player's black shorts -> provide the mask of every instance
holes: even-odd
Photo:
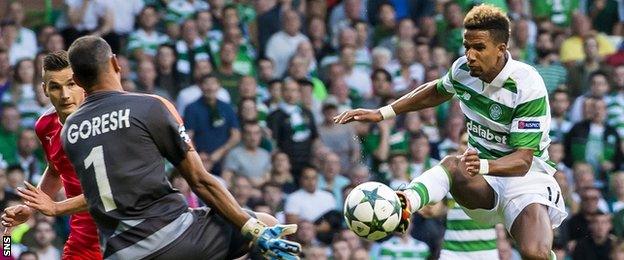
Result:
[[[242,256],[248,252],[251,240],[244,239],[239,229],[212,210],[205,208],[192,209],[194,220],[190,227],[177,239],[169,245],[161,252],[150,259],[167,260],[204,259],[210,260],[225,259],[234,259]],[[253,212],[247,211],[251,216],[256,217]]]

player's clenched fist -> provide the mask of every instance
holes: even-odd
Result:
[[[345,124],[353,121],[368,122],[378,122],[383,120],[382,114],[378,110],[362,109],[357,109],[353,110],[346,111],[337,116],[333,118],[334,123],[341,124]]]
[[[21,224],[25,222],[29,219],[32,214],[32,210],[28,206],[22,205],[17,205],[5,208],[1,218],[2,218],[2,225],[6,227],[13,227]]]
[[[472,176],[479,174],[480,168],[480,159],[479,159],[477,151],[473,149],[467,149],[461,157],[461,162],[460,167],[465,167],[465,171],[471,175]]]

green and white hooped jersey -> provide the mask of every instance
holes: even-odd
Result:
[[[542,78],[534,68],[529,65],[512,59],[508,51],[508,60],[503,69],[491,83],[484,82],[478,78],[470,76],[466,57],[462,56],[454,62],[449,72],[438,81],[437,86],[438,93],[456,94],[460,101],[460,106],[466,117],[466,125],[469,136],[469,146],[477,150],[481,159],[497,159],[507,155],[521,148],[527,148],[534,149],[533,162],[530,171],[538,171],[545,172],[551,175],[555,172],[554,164],[549,160],[547,149],[550,143],[549,133],[551,117],[546,88]]]
[[[440,259],[444,260],[478,259],[499,259],[497,247],[496,231],[494,226],[479,223],[472,220],[452,198],[448,200],[449,209],[447,216],[446,228]],[[448,197],[451,197],[449,193]]]

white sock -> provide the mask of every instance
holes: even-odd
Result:
[[[436,166],[426,171],[418,177],[412,180],[408,187],[404,192],[406,194],[406,198],[410,201],[411,211],[413,213],[430,203],[435,203],[442,200],[450,190],[450,183],[449,174],[444,167],[440,165],[436,165]]]

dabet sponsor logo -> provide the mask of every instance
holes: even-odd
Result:
[[[472,123],[474,122],[470,120],[469,119],[466,125],[469,132],[486,140],[503,144],[507,144],[507,135],[503,135],[499,133],[497,133],[493,131],[488,128],[476,123]]]
[[[519,121],[518,124],[518,129],[540,129],[540,122],[538,121]]]

